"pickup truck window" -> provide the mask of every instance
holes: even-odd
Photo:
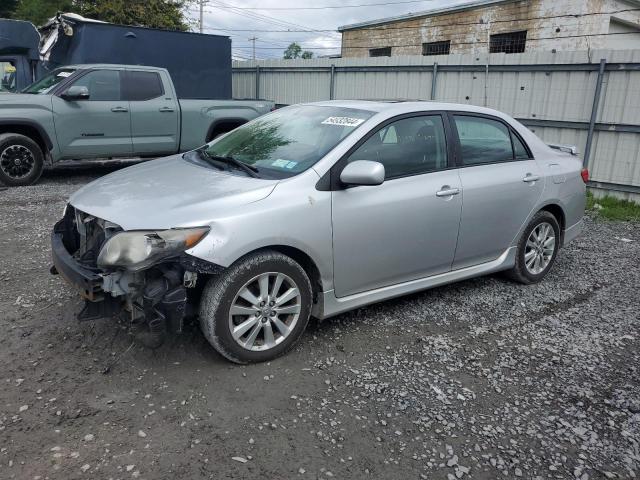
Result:
[[[53,90],[55,86],[73,74],[76,70],[69,68],[60,68],[53,71],[36,82],[28,86],[22,90],[22,93],[33,94],[48,94]]]
[[[307,105],[298,105],[280,109],[245,124],[215,140],[206,147],[206,154],[211,157],[232,157],[246,164],[256,168],[258,175],[273,178],[287,178],[308,169],[321,159],[343,139],[352,133],[376,112],[366,110],[329,106]]]
[[[164,95],[164,90],[161,79],[159,74],[155,72],[137,71],[127,71],[125,74],[124,88],[125,94],[125,99],[131,101],[143,101],[153,99]]]
[[[89,101],[116,101],[121,100],[120,72],[116,70],[95,70],[87,73],[73,82],[72,86],[84,86],[88,88],[89,92]]]

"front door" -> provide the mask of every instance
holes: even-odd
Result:
[[[536,161],[532,158],[529,150],[519,136],[500,120],[484,116],[454,114],[453,119],[453,129],[459,137],[460,176],[463,192],[464,205],[456,254],[453,268],[458,269],[495,260],[512,244],[529,215],[541,197],[544,187],[544,177]]]
[[[52,103],[56,133],[63,158],[120,157],[132,155],[131,128],[129,102],[121,98],[121,71],[116,69],[89,71],[73,82],[72,85],[88,87],[89,99],[73,100],[66,100],[58,96],[53,96]]]
[[[349,157],[347,161],[364,160],[378,161],[385,166],[385,182],[377,186],[360,186],[333,191],[332,198],[333,241],[334,253],[334,281],[336,297],[341,297],[449,271],[454,257],[462,204],[461,188],[457,170],[449,164],[443,116],[437,115],[414,115],[386,122],[363,142]]]

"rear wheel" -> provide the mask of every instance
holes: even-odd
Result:
[[[43,170],[44,164],[44,157],[41,149],[35,141],[23,135],[10,133],[0,134],[0,182],[8,186],[24,186],[34,184],[39,178]]]
[[[311,310],[312,294],[310,281],[303,268],[289,257],[274,251],[264,251],[247,256],[239,261],[222,274],[210,280],[203,292],[200,308],[200,322],[203,333],[215,349],[228,359],[237,363],[259,362],[270,360],[285,353],[295,344],[308,324]]]
[[[542,280],[550,270],[554,263],[560,246],[560,228],[557,220],[554,215],[547,211],[539,211],[532,219],[523,232],[517,247],[515,266],[506,274],[511,278],[521,283],[528,284],[536,283]]]

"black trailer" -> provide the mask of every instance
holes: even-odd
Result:
[[[60,14],[37,30],[30,22],[0,19],[0,91],[18,91],[57,67],[68,65],[106,63],[151,66],[165,68],[169,71],[180,99],[232,99],[231,40],[226,36],[164,30],[99,22],[72,14]]]
[[[166,68],[170,73],[179,98],[186,99],[231,99],[232,93],[231,39],[225,36],[164,30],[104,23],[69,14],[62,14],[41,28],[42,41],[40,49],[44,59],[43,67],[48,70],[64,65],[79,64],[108,63],[151,66]]]

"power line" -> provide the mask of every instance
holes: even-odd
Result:
[[[630,8],[621,10],[606,12],[596,12],[580,14],[565,14],[549,16],[504,19],[500,20],[492,20],[491,24],[504,23],[522,22],[534,20],[547,20],[565,18],[579,18],[598,15],[612,15],[620,13],[633,12],[640,11],[638,8]],[[397,27],[387,26],[358,28],[358,30],[364,30],[369,31],[378,30],[382,31],[403,30],[420,30],[426,27],[433,28],[455,26],[486,25],[488,22],[480,21],[474,22],[461,22],[442,24],[432,24],[425,26],[415,26]],[[278,33],[307,33],[330,32],[339,33],[334,29],[315,29],[311,30],[305,29],[294,30],[290,29],[284,30],[252,29],[237,29],[217,28],[216,30],[239,32]],[[216,13],[211,10],[204,10],[209,13]]]
[[[213,4],[214,8],[224,8],[229,10],[229,12],[255,20],[271,24],[290,29],[295,28],[304,30],[308,32],[325,33],[325,31],[316,29],[303,25],[278,19],[265,15],[252,12],[242,11],[237,7],[214,0],[208,0]],[[327,35],[323,36],[335,40],[335,37]],[[208,13],[218,13],[214,11],[207,10]]]
[[[635,34],[638,32],[612,32],[608,33],[586,34],[569,35],[550,37],[545,37],[527,38],[526,41],[559,40],[570,38],[578,38],[602,36],[627,35]],[[344,46],[344,48],[349,49],[354,48],[352,49],[360,48],[364,49],[394,47],[421,47],[422,43],[418,44],[394,44],[379,46]],[[340,47],[323,47],[301,46],[301,48],[311,50],[333,50]],[[452,45],[464,45],[485,44],[489,42],[485,41],[479,41],[467,42],[452,42]],[[261,49],[275,49],[275,47],[255,47]]]
[[[330,5],[310,7],[237,7],[233,6],[225,7],[218,7],[221,8],[235,8],[239,10],[260,11],[272,11],[295,10],[316,10],[333,9],[354,8],[358,8],[376,6],[391,6],[405,4],[422,3],[434,0],[403,0],[405,1],[392,2],[372,3],[348,5]]]

